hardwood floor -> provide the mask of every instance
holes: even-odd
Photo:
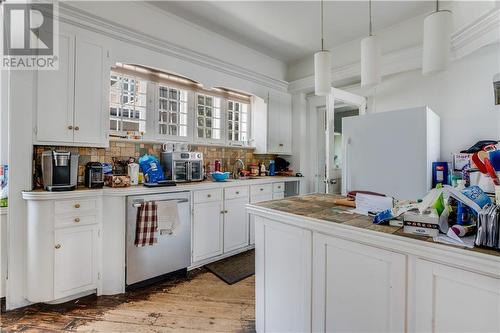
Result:
[[[255,304],[254,294],[255,276],[250,277],[232,285],[228,285],[211,273],[201,269],[189,273],[188,278],[174,278],[167,282],[114,296],[90,296],[74,301],[58,305],[39,304],[1,314],[1,332],[148,332],[254,332]]]

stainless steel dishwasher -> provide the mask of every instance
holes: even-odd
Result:
[[[127,286],[141,282],[191,266],[191,229],[190,206],[190,192],[176,192],[174,193],[145,195],[139,196],[131,196],[127,198],[126,255],[126,284]],[[177,201],[179,220],[179,225],[172,234],[162,234],[158,233],[158,242],[151,246],[138,247],[134,246],[136,227],[137,210],[141,203],[147,201]]]

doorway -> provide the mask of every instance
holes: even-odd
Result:
[[[342,141],[342,118],[356,116],[365,113],[366,105],[366,100],[364,97],[347,92],[336,88],[332,88],[332,93],[327,97],[309,96],[309,108],[311,116],[311,133],[316,133],[311,139],[313,144],[311,145],[312,151],[314,179],[314,191],[318,193],[341,194],[342,171],[341,169],[343,156]]]

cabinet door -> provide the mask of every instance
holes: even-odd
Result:
[[[311,238],[311,231],[255,216],[256,238],[256,332],[311,332],[311,327]]]
[[[57,299],[96,288],[97,275],[96,262],[97,236],[97,227],[93,226],[87,226],[83,227],[78,227],[59,229],[55,231],[55,248],[54,271],[54,298]]]
[[[193,225],[193,262],[194,262],[214,257],[223,253],[223,210],[222,201],[217,201],[213,202],[210,202],[194,204]]]
[[[246,212],[245,207],[249,200],[248,197],[245,198],[226,200],[225,203],[224,230],[224,253],[247,246],[249,241],[249,234],[248,215]]]
[[[74,35],[61,32],[59,35],[59,54],[58,56],[59,70],[43,70],[37,71],[36,76],[36,141],[43,142],[73,143],[73,117],[74,95],[74,47],[75,39]]]
[[[269,96],[268,113],[268,149],[270,153],[278,153],[287,154],[291,153],[291,95],[286,93],[271,92]]]
[[[250,203],[255,203],[272,200],[274,198],[273,197],[272,193],[268,193],[268,194],[252,196],[250,198]],[[255,244],[255,238],[254,221],[254,217],[250,215],[249,220],[249,244],[251,245]]]
[[[273,192],[272,199],[275,200],[284,199],[285,195],[284,192],[275,192],[274,194]]]
[[[107,127],[104,126],[104,114],[108,115],[106,107],[109,94],[109,86],[108,79],[104,79],[104,69],[105,51],[102,46],[79,36],[76,39],[75,81],[74,138],[75,143],[92,144],[104,144],[106,139]]]
[[[320,234],[315,233],[313,237],[313,250],[314,254],[313,267],[313,331],[322,332],[405,332],[406,282],[406,256],[404,255]]]
[[[500,332],[500,279],[487,276],[423,260],[417,259],[416,263],[415,294],[415,303],[410,305],[410,316],[415,316],[414,320],[417,332]]]

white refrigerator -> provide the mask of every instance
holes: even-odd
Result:
[[[401,200],[422,198],[431,189],[432,177],[432,162],[439,161],[440,155],[440,117],[427,106],[386,112],[375,113],[343,118],[342,133],[343,164],[342,169],[342,194],[356,190],[372,191],[385,194]]]

